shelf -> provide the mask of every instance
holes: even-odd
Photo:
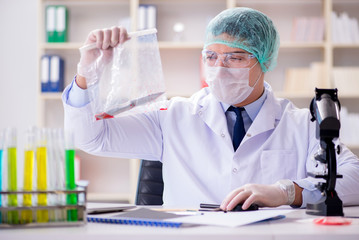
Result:
[[[48,50],[78,50],[83,44],[84,43],[71,42],[67,42],[65,43],[42,43],[40,47],[43,49]]]
[[[298,99],[313,98],[314,94],[314,90],[312,95],[310,95],[307,93],[295,93],[279,92],[275,92],[275,95],[280,98],[287,98],[294,99]]]
[[[160,40],[159,44],[159,48],[162,49],[202,49],[204,44],[203,42],[161,42]]]
[[[336,44],[333,44],[333,48],[359,48],[359,43],[340,43],[342,44],[338,43],[334,43]]]
[[[313,94],[303,93],[295,93],[279,92],[275,92],[275,95],[278,97],[282,98],[297,99],[310,99],[314,97],[314,91],[313,89]],[[339,94],[339,100],[342,99],[359,99],[359,94],[357,95],[351,95],[343,94]]]
[[[47,93],[41,93],[41,95],[40,96],[42,100],[61,100],[62,94],[62,92],[51,92]]]
[[[321,42],[283,42],[280,44],[280,48],[323,48],[325,47],[325,43]]]
[[[332,0],[333,2],[333,4],[357,4],[358,2],[358,0]]]
[[[338,95],[339,99],[359,99],[359,93],[358,95],[346,94],[340,94],[340,92],[338,92]]]

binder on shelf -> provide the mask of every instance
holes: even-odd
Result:
[[[330,82],[325,78],[325,67],[324,63],[320,62],[312,62],[309,67],[299,68],[288,68],[286,71],[286,77],[284,87],[284,92],[288,93],[297,94],[303,94],[312,92],[315,87],[320,88],[330,88],[331,86]]]
[[[148,5],[147,8],[147,28],[149,29],[156,28],[157,24],[156,19],[157,11],[156,6],[152,5]]]
[[[49,91],[50,73],[50,56],[48,55],[43,55],[41,58],[41,92],[47,92]]]
[[[47,42],[66,42],[68,37],[67,24],[68,26],[68,12],[66,7],[61,5],[51,5],[46,7],[46,30]]]
[[[43,55],[41,59],[41,92],[60,92],[63,90],[64,84],[64,61],[60,56],[54,55]]]
[[[289,93],[306,93],[310,92],[311,89],[314,89],[314,85],[310,80],[310,69],[308,68],[288,68],[286,71],[286,75],[284,87],[284,92]]]
[[[292,29],[291,36],[291,40],[295,42],[322,42],[324,39],[325,22],[323,17],[298,17],[294,19]]]
[[[331,14],[332,28],[332,39],[333,43],[340,43],[338,44],[344,43],[348,44],[355,43],[359,43],[359,32],[358,19],[349,17],[348,13],[344,12],[337,14],[334,10]]]
[[[333,84],[335,88],[338,88],[338,94],[340,94],[340,96],[346,95],[353,96],[358,96],[359,82],[359,67],[334,67],[333,70]]]
[[[142,30],[146,29],[146,6],[144,5],[139,5],[138,12],[138,21],[137,28],[138,30]]]
[[[157,17],[156,19],[157,13],[157,9],[155,5],[140,4],[138,10],[138,20],[137,29],[139,30],[143,30],[147,29],[156,28],[157,24]]]
[[[55,30],[56,26],[55,21],[56,11],[56,7],[54,6],[48,6],[46,9],[46,30],[47,42],[56,42]]]
[[[340,134],[340,138],[343,143],[347,145],[359,146],[359,114],[357,113],[351,113],[346,107],[342,106],[340,113],[341,125]],[[339,91],[338,94],[342,94]]]
[[[63,90],[64,76],[64,61],[58,56],[54,56],[51,56],[50,63],[50,86],[49,91],[52,92],[60,92]]]
[[[67,40],[67,10],[65,6],[57,6],[56,9],[56,28],[55,32],[56,36],[56,42],[66,42]]]

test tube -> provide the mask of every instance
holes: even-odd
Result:
[[[69,190],[75,190],[76,188],[75,177],[75,156],[74,137],[73,132],[69,131],[70,132],[66,132],[65,139],[65,143],[66,175],[66,189]],[[77,209],[69,209],[67,212],[67,220],[70,221],[78,221],[78,213]],[[73,193],[69,193],[71,194],[67,194],[67,198],[66,201],[67,205],[77,205],[77,194]]]
[[[46,189],[52,191],[50,190],[55,190],[54,185],[55,177],[54,173],[56,170],[53,165],[53,146],[52,142],[51,129],[45,128],[44,130],[45,134],[46,144],[47,164],[46,168],[47,170],[46,175],[47,179],[47,185]],[[52,194],[48,194],[47,197],[47,205],[55,205],[55,196]],[[55,212],[54,210],[48,210],[48,213],[49,221],[56,221]]]
[[[37,174],[37,190],[42,191],[46,191],[47,189],[47,151],[46,130],[44,129],[39,129],[37,132],[37,145],[36,152]],[[49,215],[48,210],[44,209],[40,209],[42,210],[37,210],[37,222],[41,223],[50,221],[49,220]],[[47,194],[45,193],[40,193],[42,194],[38,194],[38,206],[47,206]]]
[[[24,163],[24,181],[23,190],[26,191],[32,191],[33,181],[34,159],[35,140],[34,131],[31,127],[26,131],[25,138]],[[23,210],[21,213],[21,224],[30,223],[33,221],[32,214],[32,210]],[[27,207],[31,207],[32,205],[32,194],[24,194],[23,197],[23,206]]]
[[[55,171],[56,177],[55,188],[59,190],[64,190],[65,188],[65,161],[64,140],[64,136],[63,129],[53,129],[53,136],[54,142],[53,140],[54,148],[54,156],[56,172]],[[58,210],[56,214],[56,218],[60,221],[65,221],[67,218],[67,211],[62,209]],[[67,196],[62,194],[58,194],[56,200],[58,205],[65,205]]]
[[[3,131],[0,131],[0,193],[2,190],[2,178],[3,176],[2,171],[3,173],[2,165],[3,149],[4,145],[4,141],[5,137]],[[0,208],[2,205],[2,194],[0,194]],[[0,210],[0,223],[2,223],[2,213]]]
[[[58,180],[59,182],[58,172],[61,170],[57,167],[56,163],[57,159],[56,154],[57,149],[56,142],[56,135],[54,129],[46,129],[47,142],[48,176],[48,184],[47,189],[50,190],[58,190],[62,189],[58,187]],[[60,210],[56,209],[52,210],[49,210],[49,221],[64,221],[64,218],[60,215],[62,215]],[[50,194],[52,195],[48,195],[48,205],[61,205],[61,202],[58,197],[61,194]]]
[[[6,138],[7,149],[8,165],[8,191],[17,191],[17,133],[15,128],[9,128],[7,129]],[[8,211],[7,220],[8,224],[18,224],[19,222],[19,218],[18,211],[14,210],[10,210],[12,211]],[[8,206],[12,207],[16,207],[18,203],[17,202],[17,194],[9,194],[8,197]]]

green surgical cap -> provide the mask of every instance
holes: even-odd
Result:
[[[271,19],[259,11],[248,8],[240,7],[238,8],[232,8],[223,11],[210,21],[206,30],[206,36],[204,48],[206,48],[212,44],[224,44],[230,47],[243,49],[253,54],[257,59],[261,66],[263,73],[272,70],[276,66],[279,47],[279,35]]]

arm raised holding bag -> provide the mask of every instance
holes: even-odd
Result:
[[[87,89],[87,82],[96,82],[101,74],[105,65],[112,57],[114,47],[127,41],[129,37],[126,29],[122,27],[117,27],[115,26],[110,28],[94,30],[88,36],[83,46],[80,50],[81,56],[79,64],[78,62],[77,72],[76,83],[79,87],[83,89]],[[84,47],[96,43],[96,48],[92,49],[88,49]],[[103,55],[100,57],[101,53]]]

